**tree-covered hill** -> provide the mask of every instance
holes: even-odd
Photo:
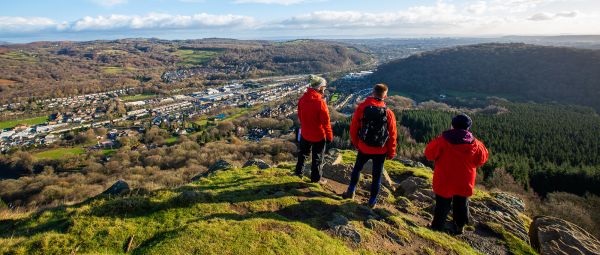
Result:
[[[33,98],[61,97],[89,93],[102,92],[125,87],[152,87],[173,89],[180,87],[188,87],[191,83],[197,86],[230,79],[251,78],[277,75],[319,73],[353,69],[373,61],[372,56],[359,48],[342,43],[314,40],[300,40],[284,42],[260,41],[248,41],[225,39],[179,40],[174,41],[154,39],[121,39],[123,40],[76,42],[44,42],[4,45],[0,48],[0,103],[29,100]]]
[[[584,105],[600,110],[600,51],[560,47],[551,47],[522,44],[481,44],[443,49],[416,55],[380,66],[373,78],[377,82],[389,83],[393,90],[402,93],[436,96],[444,94],[468,97],[475,95],[484,96],[493,95],[521,101],[554,102]]]

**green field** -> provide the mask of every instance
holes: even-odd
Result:
[[[35,62],[36,60],[36,58],[27,53],[15,51],[11,51],[11,52],[0,54],[0,58],[2,58],[12,60],[28,62]]]
[[[60,148],[48,150],[40,152],[33,154],[34,158],[39,159],[49,159],[51,160],[62,159],[66,157],[71,157],[80,155],[85,153],[86,152],[84,148],[78,147],[73,147],[71,148]]]
[[[12,128],[20,124],[33,125],[42,124],[48,121],[48,117],[47,116],[43,116],[43,117],[30,118],[26,119],[10,120],[6,121],[0,121],[0,129]]]
[[[177,50],[174,54],[182,60],[176,64],[179,66],[192,66],[201,65],[206,63],[213,59],[221,54],[222,50],[198,50],[187,49],[183,50]]]
[[[123,67],[111,66],[109,67],[101,67],[102,71],[107,74],[122,74],[128,71],[134,71],[138,70],[136,68],[128,67]]]
[[[157,95],[155,94],[138,94],[136,95],[131,95],[120,97],[123,101],[127,102],[136,101],[140,101],[149,99],[157,97]]]
[[[330,101],[332,103],[336,103],[339,99],[339,95],[340,94],[336,93],[332,95]]]

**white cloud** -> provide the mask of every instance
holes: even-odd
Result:
[[[242,4],[246,3],[250,3],[269,4],[288,5],[298,4],[300,3],[309,2],[312,0],[235,0],[234,3]]]
[[[48,29],[52,29],[57,26],[57,23],[51,19],[46,18],[42,17],[18,17],[0,16],[0,33],[22,33],[35,32],[44,30]]]
[[[486,2],[484,1],[479,1],[475,3],[468,6],[467,9],[468,12],[473,14],[480,15],[484,13],[487,10],[488,6]]]
[[[127,0],[91,0],[95,3],[102,6],[109,7],[110,7],[127,3],[129,1]]]
[[[528,20],[536,21],[540,21],[551,20],[558,18],[572,18],[576,17],[578,13],[576,11],[572,11],[570,12],[561,12],[553,14],[551,13],[537,13],[528,18]]]
[[[149,30],[172,29],[185,29],[240,28],[251,28],[257,26],[258,22],[253,17],[234,15],[215,15],[203,13],[192,15],[176,15],[152,13],[147,15],[141,16],[116,15],[91,17],[87,16],[73,22],[57,22],[51,19],[38,17],[0,17],[0,33],[28,33],[41,31],[68,32],[95,31],[122,30]]]
[[[438,2],[435,6],[420,6],[412,7],[404,11],[376,13],[353,11],[318,11],[307,14],[292,17],[280,23],[287,26],[294,26],[307,28],[312,27],[383,27],[396,26],[406,24],[453,24],[468,21],[468,17],[458,14],[456,10],[455,6],[446,4],[442,2]]]

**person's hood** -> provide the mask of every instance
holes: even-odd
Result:
[[[312,88],[308,88],[306,92],[304,93],[303,97],[304,97],[311,100],[321,100],[322,98],[322,94],[321,94],[314,89]]]
[[[452,129],[450,130],[444,131],[442,135],[445,140],[451,144],[473,144],[475,140],[475,138],[472,134],[472,133],[467,130],[461,129]]]
[[[386,105],[383,99],[376,98],[372,96],[370,96],[365,99],[365,103],[370,106],[385,107]]]

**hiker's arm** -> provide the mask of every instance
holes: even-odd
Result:
[[[352,121],[350,127],[350,135],[351,141],[353,146],[358,149],[358,131],[360,128],[361,123],[360,122],[360,116],[362,116],[362,112],[360,107],[357,107],[352,117]]]
[[[439,157],[440,151],[440,141],[439,137],[433,140],[427,145],[425,149],[425,153],[424,153],[426,157],[429,161],[435,161]]]
[[[476,155],[476,160],[475,164],[477,167],[481,167],[482,166],[487,162],[489,155],[489,153],[487,149],[483,143],[479,142],[478,143],[478,152]]]
[[[391,110],[387,109],[388,124],[387,122],[388,128],[388,135],[389,135],[388,139],[386,143],[387,147],[387,155],[388,159],[392,159],[396,156],[397,136],[396,119],[394,114]]]
[[[321,108],[321,114],[320,112],[321,122],[322,126],[325,132],[326,140],[328,141],[332,141],[333,139],[333,134],[330,119],[329,111],[325,101],[322,101]]]

